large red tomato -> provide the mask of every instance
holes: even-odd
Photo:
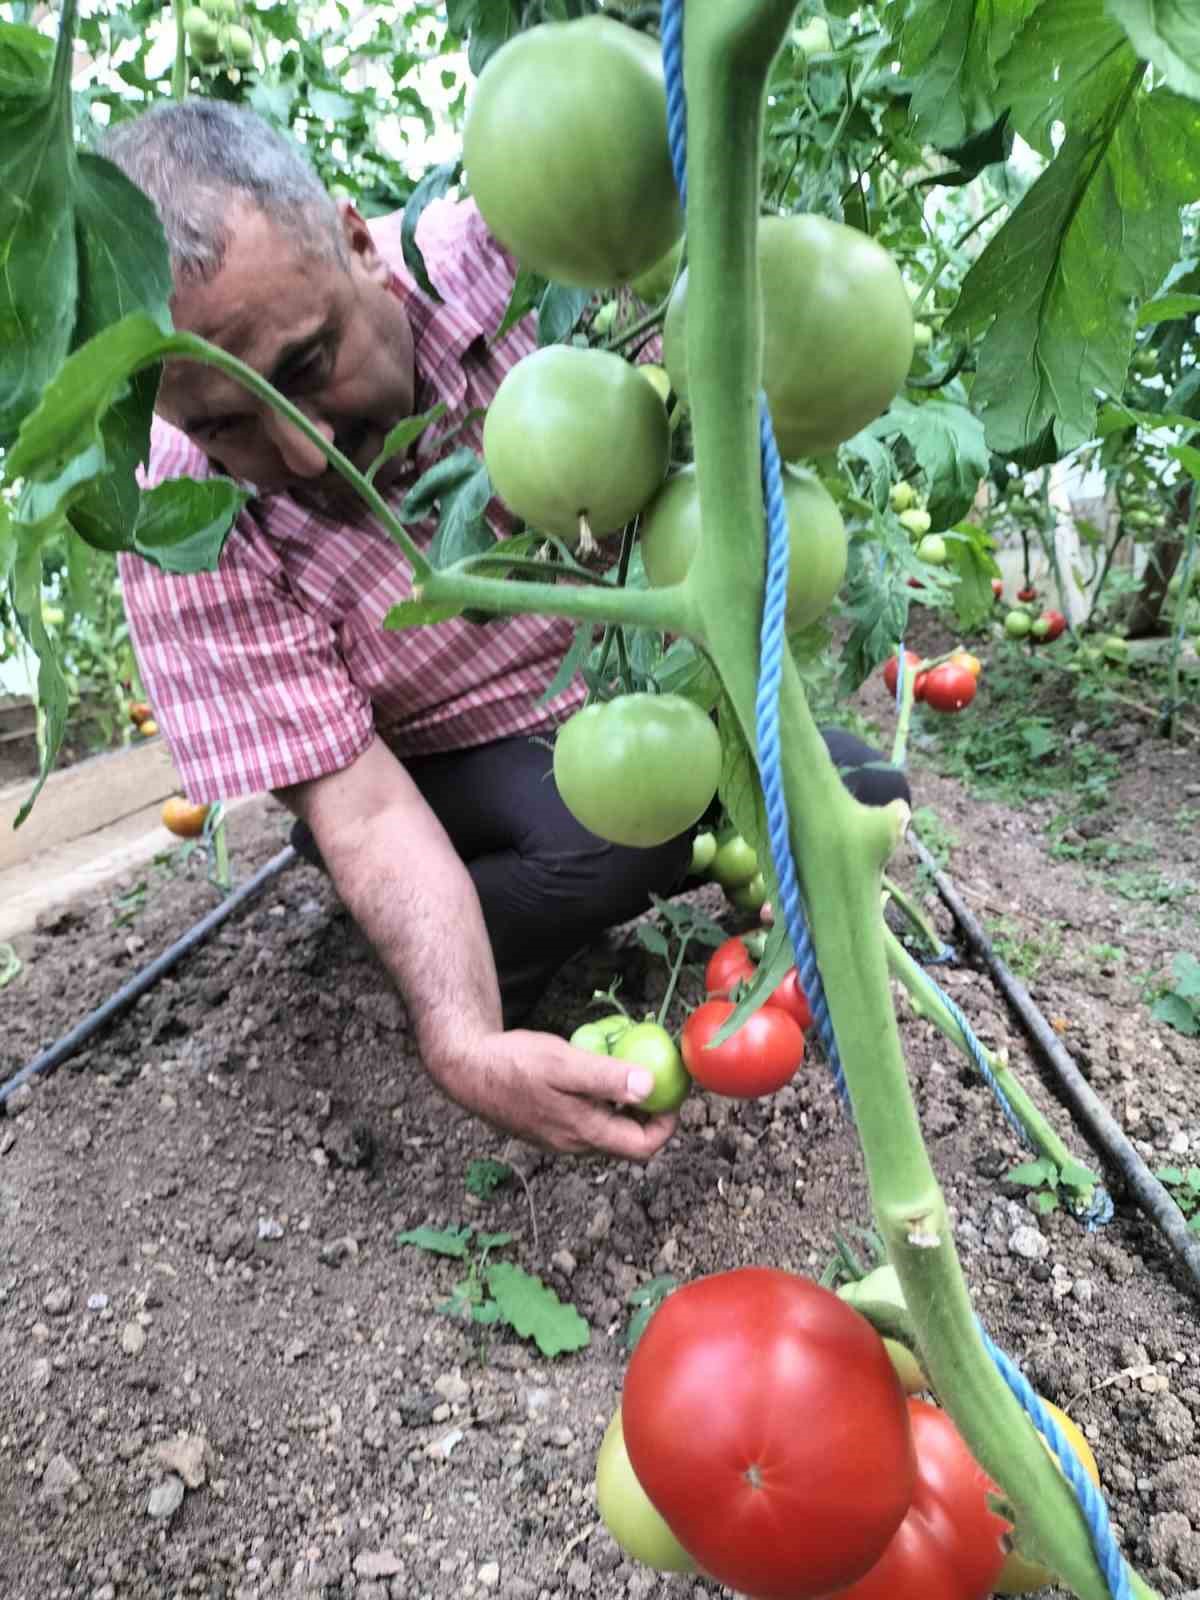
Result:
[[[687,1071],[703,1088],[725,1097],[747,1099],[771,1094],[788,1083],[804,1059],[805,1039],[803,1030],[789,1010],[769,1003],[750,1014],[742,1024],[720,1044],[709,1043],[736,1008],[733,1002],[723,999],[706,1000],[688,1018],[681,1033],[680,1048]]]
[[[815,1600],[854,1582],[877,1563],[907,1513],[915,1482],[915,1460],[902,1391],[881,1340],[868,1323],[831,1292],[804,1278],[773,1268],[747,1267],[699,1279],[672,1293],[653,1315],[631,1358],[621,1399],[625,1441],[636,1476],[675,1535],[705,1573],[754,1600]]]
[[[1010,1524],[989,1509],[986,1497],[1000,1490],[975,1461],[948,1414],[925,1401],[910,1398],[908,1407],[917,1464],[916,1484],[909,1512],[879,1561],[864,1578],[845,1590],[838,1600],[983,1600],[992,1593],[1006,1559],[1000,1538],[1010,1531]]]
[[[706,991],[709,998],[729,998],[739,983],[751,983],[757,970],[754,960],[741,937],[735,936],[726,941],[714,952],[707,965],[705,975]],[[813,1021],[810,1003],[794,965],[787,972],[765,1003],[782,1009],[791,1015],[804,1032]]]

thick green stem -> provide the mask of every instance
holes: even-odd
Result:
[[[506,581],[475,576],[453,569],[431,572],[414,589],[415,600],[452,603],[463,609],[485,611],[495,614],[543,614],[629,627],[645,627],[680,635],[697,636],[699,625],[690,600],[689,585],[679,585],[657,590],[636,590],[607,584],[590,586]]]
[[[1079,1165],[1066,1145],[1031,1099],[1010,1067],[991,1051],[983,1050],[984,1059],[1038,1155],[1046,1157],[1061,1171]],[[935,983],[889,931],[885,938],[890,969],[917,1003],[921,1015],[933,1023],[946,1038],[972,1060],[960,1025],[945,1004]],[[1083,1205],[1090,1203],[1091,1191],[1073,1190]]]
[[[780,704],[785,787],[792,816],[792,844],[811,917],[812,935],[866,1161],[875,1214],[901,1281],[931,1381],[983,1466],[1003,1486],[1016,1510],[1021,1544],[1065,1577],[1083,1600],[1108,1600],[1108,1587],[1094,1557],[1075,1496],[1047,1454],[983,1347],[950,1232],[945,1205],[920,1135],[892,1006],[880,895],[883,867],[901,829],[903,806],[869,812],[850,797],[832,767],[791,662],[785,659]],[[763,526],[756,425],[759,372],[759,296],[755,256],[763,100],[767,73],[793,10],[789,0],[747,0],[737,7],[701,1],[684,7],[684,65],[689,108],[689,238],[688,363],[703,535],[689,578],[710,654],[752,749],[757,672],[757,635],[764,569]]]

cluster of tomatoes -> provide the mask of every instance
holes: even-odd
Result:
[[[145,701],[132,701],[127,708],[130,720],[138,734],[145,738],[154,737],[158,732],[158,725],[151,705]]]
[[[523,30],[493,55],[478,80],[464,126],[463,157],[469,188],[490,230],[524,267],[557,283],[604,292],[627,285],[656,305],[665,303],[661,366],[649,376],[612,350],[553,344],[524,358],[505,376],[489,408],[483,431],[483,455],[498,498],[528,527],[585,550],[637,519],[643,567],[652,587],[685,583],[703,537],[696,474],[688,464],[671,469],[669,403],[686,410],[690,391],[687,352],[689,274],[680,257],[684,224],[669,155],[664,81],[658,43],[610,16],[595,15]],[[816,215],[762,216],[757,241],[763,324],[762,378],[784,467],[784,494],[791,544],[787,614],[788,628],[802,629],[825,614],[846,577],[848,538],[838,506],[817,475],[797,461],[828,454],[886,409],[910,371],[914,339],[911,303],[898,267],[881,245],[854,229]],[[644,847],[664,842],[695,823],[711,803],[720,773],[720,745],[710,718],[681,696],[633,694],[579,712],[560,729],[553,768],[563,802],[590,831],[613,842]]]
[[[648,1069],[654,1081],[651,1093],[639,1103],[639,1111],[654,1113],[677,1110],[694,1084],[726,1098],[749,1099],[772,1094],[789,1082],[803,1061],[806,1031],[813,1021],[810,1004],[796,970],[793,966],[759,1008],[725,1040],[713,1042],[755,977],[756,963],[745,940],[733,936],[712,954],[705,971],[706,999],[686,1018],[678,1044],[664,1026],[650,1018],[638,1022],[619,1012],[579,1026],[570,1037],[571,1045]]]
[[[914,545],[917,557],[928,565],[940,566],[946,564],[949,554],[945,539],[938,533],[931,532],[932,520],[924,499],[909,481],[901,480],[892,486],[890,493],[890,504],[899,522],[905,529]],[[909,582],[916,586],[917,579]]]
[[[229,64],[241,68],[249,65],[253,59],[254,41],[250,31],[238,21],[241,11],[238,0],[198,0],[183,11],[182,25],[191,55],[196,61],[205,65]]]
[[[696,1279],[670,1295],[651,1317],[628,1365],[622,1399],[602,1442],[595,1471],[598,1508],[614,1539],[635,1559],[663,1571],[699,1572],[757,1600],[981,1600],[993,1593],[1019,1593],[1044,1586],[1053,1576],[1005,1544],[1011,1525],[988,1504],[1000,1491],[975,1461],[947,1413],[917,1394],[928,1385],[912,1353],[896,1343],[903,1365],[853,1303],[904,1304],[894,1269],[885,1266],[837,1294],[791,1272],[753,1266]],[[1074,1423],[1051,1407],[1093,1482],[1099,1483],[1094,1456]]]
[[[939,712],[948,713],[962,711],[975,697],[984,666],[978,657],[964,650],[956,650],[940,661],[928,666],[918,653],[906,650],[904,654],[905,671],[913,676],[913,699]],[[890,658],[882,668],[882,680],[890,696],[895,696],[899,677],[900,659],[898,655]]]

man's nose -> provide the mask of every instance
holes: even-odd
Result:
[[[313,478],[321,476],[326,470],[327,458],[317,445],[296,426],[272,409],[266,419],[266,431],[288,470],[298,477]],[[309,417],[312,424],[323,437],[332,443],[335,431],[331,424],[320,419]]]

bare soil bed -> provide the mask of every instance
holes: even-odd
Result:
[[[685,1104],[678,1135],[647,1167],[551,1158],[507,1141],[441,1099],[415,1061],[405,1011],[319,874],[294,867],[0,1125],[0,1593],[8,1600],[212,1600],[496,1596],[507,1600],[716,1595],[713,1583],[634,1569],[597,1521],[592,1484],[594,1454],[620,1391],[632,1291],[648,1280],[762,1262],[819,1274],[839,1232],[855,1240],[870,1218],[857,1141],[818,1062],[771,1100],[734,1104],[697,1093]],[[988,1094],[944,1040],[900,1003],[912,1083],[980,1316],[1043,1394],[1071,1412],[1092,1442],[1127,1556],[1169,1594],[1200,1585],[1200,1357],[1196,1301],[1165,1246],[1113,1183],[1115,1219],[1093,1233],[1061,1210],[1040,1219],[1005,1175],[1025,1154]],[[1096,837],[1118,846],[1107,861],[1050,856],[1052,801],[1011,811],[917,765],[915,791],[945,827],[951,877],[1024,974],[1039,1005],[1152,1166],[1200,1161],[1200,1043],[1150,1019],[1147,986],[1181,950],[1200,954],[1200,773],[1194,748],[1127,740]],[[18,945],[25,969],[0,995],[0,1073],[10,1074],[124,982],[215,902],[201,876],[158,869],[133,900],[112,894],[64,908]],[[589,1346],[551,1362],[508,1330],[480,1329],[439,1313],[464,1265],[395,1243],[401,1230],[466,1224],[517,1235],[502,1254],[541,1277],[588,1320]],[[966,962],[936,971],[988,1046],[1002,1046],[1080,1157],[1090,1154],[1039,1078],[1039,1065],[985,976]],[[545,1028],[569,1032],[596,983],[624,966],[629,994],[659,981],[629,956],[627,931],[562,973],[541,1008]],[[231,819],[234,864],[241,879],[285,842],[285,816],[265,803]],[[465,1187],[470,1162],[508,1159],[522,1175],[483,1200]],[[896,874],[923,896],[945,938],[954,928],[904,859]]]

